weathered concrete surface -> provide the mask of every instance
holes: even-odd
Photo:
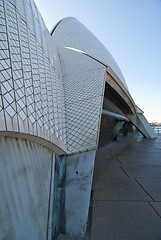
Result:
[[[53,202],[52,195],[53,195],[51,182],[53,181],[52,175],[53,167],[55,164],[55,154],[46,148],[36,143],[28,141],[6,137],[0,138],[0,239],[3,240],[30,240],[28,239],[40,240],[49,239],[51,232],[47,230],[51,229],[51,221],[49,213],[52,209]]]
[[[90,240],[161,240],[161,156],[161,136],[155,139],[147,139],[140,137],[131,138],[131,136],[124,139],[119,139],[119,140],[99,149],[96,155],[96,159],[93,186],[93,203]]]
[[[59,157],[56,153],[55,156],[55,170],[54,189],[54,203],[53,210],[53,230],[52,228],[54,239],[58,236],[59,233],[65,233],[65,187],[66,169],[66,158],[64,155],[60,156]]]
[[[92,182],[94,166],[95,156],[96,150],[92,150],[90,151],[81,153],[69,156],[67,156],[66,161],[66,178],[65,201],[65,209],[66,229],[66,235],[80,240],[85,239],[89,208]]]

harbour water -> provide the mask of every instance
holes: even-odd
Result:
[[[153,129],[157,134],[161,134],[161,126],[152,126]]]

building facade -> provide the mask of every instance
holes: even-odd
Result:
[[[0,47],[0,154],[0,239],[24,239],[56,239],[59,232],[78,239],[85,239],[94,166],[95,154],[99,145],[103,145],[115,138],[119,131],[133,125],[146,137],[156,137],[141,110],[136,106],[130,94],[125,80],[121,71],[112,56],[96,37],[76,19],[71,17],[61,20],[53,29],[52,34],[49,33],[39,12],[33,0],[0,0]]]

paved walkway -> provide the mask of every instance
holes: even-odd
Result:
[[[161,240],[161,135],[156,139],[147,139],[140,137],[121,139],[104,147],[100,148],[97,153],[96,160],[93,187],[93,201],[90,240]]]

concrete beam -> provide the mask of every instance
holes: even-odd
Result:
[[[144,137],[149,138],[156,138],[156,134],[153,129],[152,129],[150,125],[143,114],[144,113],[139,112],[141,113],[137,113],[127,117],[129,118],[129,119],[136,128],[142,133]]]
[[[128,123],[129,119],[127,117],[123,116],[123,115],[108,111],[104,109],[103,108],[102,113],[103,115],[115,118],[117,120],[123,121],[127,121]]]

